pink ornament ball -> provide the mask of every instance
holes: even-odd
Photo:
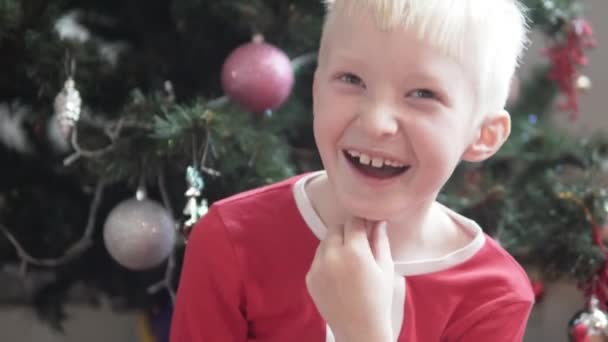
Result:
[[[264,42],[259,37],[252,42],[247,43],[235,49],[227,58],[222,69],[221,78],[223,90],[227,96],[247,109],[254,112],[263,112],[276,109],[282,105],[290,95],[294,81],[294,73],[290,60],[286,54],[274,46]]]

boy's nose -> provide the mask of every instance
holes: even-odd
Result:
[[[394,110],[389,106],[384,105],[382,106],[375,106],[366,110],[362,111],[358,118],[358,123],[362,129],[372,136],[377,138],[389,136],[396,134],[399,128],[398,123],[395,118]]]

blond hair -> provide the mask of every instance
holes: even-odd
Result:
[[[365,12],[372,13],[378,26],[387,30],[400,27],[415,30],[420,39],[426,41],[446,55],[455,59],[470,70],[475,89],[477,106],[476,111],[486,113],[503,109],[508,96],[511,80],[527,44],[527,23],[522,5],[516,0],[324,0],[327,9],[326,26],[337,15],[342,16]]]

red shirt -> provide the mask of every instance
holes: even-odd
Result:
[[[304,183],[314,175],[295,177],[273,185],[240,194],[214,204],[208,213],[196,225],[188,243],[172,321],[171,342],[249,341],[264,342],[316,342],[333,341],[331,330],[319,314],[306,289],[305,278],[320,240],[324,237],[325,228],[313,209],[304,190]],[[472,243],[439,259],[394,264],[396,270],[404,279],[395,288],[393,303],[393,327],[399,341],[472,341],[510,342],[522,340],[534,298],[528,278],[516,261],[474,223],[446,208],[446,212],[471,234]]]

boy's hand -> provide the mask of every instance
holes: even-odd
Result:
[[[394,267],[387,235],[385,222],[374,224],[359,218],[350,218],[343,227],[331,227],[326,238],[320,243],[310,269],[306,277],[307,288],[317,308],[332,330],[337,341],[392,341],[391,310],[394,276]]]

